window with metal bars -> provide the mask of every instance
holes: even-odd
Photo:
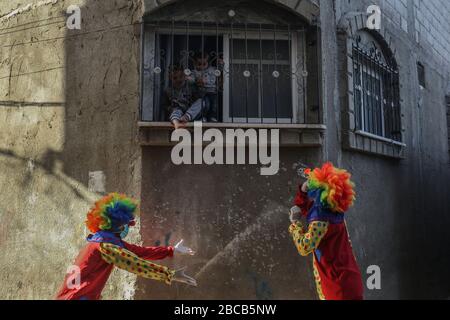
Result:
[[[372,135],[400,142],[402,138],[401,131],[401,120],[399,90],[399,74],[395,64],[391,57],[385,57],[378,45],[369,37],[367,42],[359,35],[353,45],[352,55],[353,63],[353,83],[355,122],[356,130]]]
[[[319,68],[318,28],[306,26],[300,23],[253,23],[233,18],[235,13],[232,9],[225,12],[229,21],[223,22],[176,20],[145,21],[143,32],[143,53],[141,115],[142,121],[168,121],[172,119],[174,110],[181,109],[179,114],[188,113],[190,121],[199,120],[206,122],[288,124],[321,124]]]

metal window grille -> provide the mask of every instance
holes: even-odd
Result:
[[[356,129],[371,134],[396,141],[401,141],[401,120],[399,90],[399,75],[397,69],[383,60],[380,52],[374,49],[368,50],[356,44],[353,47],[353,85]]]
[[[307,70],[306,57],[307,44],[298,43],[305,40],[305,30],[304,26],[284,25],[244,24],[232,23],[228,24],[197,22],[164,21],[162,22],[147,22],[144,27],[143,45],[152,49],[143,49],[153,56],[142,68],[142,81],[147,84],[141,89],[142,119],[149,121],[167,121],[175,105],[185,109],[200,98],[202,110],[197,120],[233,123],[321,123],[321,118],[319,102],[321,97],[314,99],[315,106],[311,108],[312,101],[308,101],[307,89],[320,95],[319,70]],[[208,67],[197,68],[198,57],[207,57]],[[316,58],[319,59],[319,48],[316,40]],[[311,73],[315,74],[314,81],[308,81]],[[184,82],[180,85],[180,77],[184,78]]]

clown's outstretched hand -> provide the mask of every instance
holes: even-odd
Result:
[[[183,268],[176,270],[175,271],[173,275],[172,281],[183,283],[192,286],[197,286],[197,281],[193,278],[185,274],[185,269],[186,271],[187,267],[183,267]]]
[[[102,243],[100,246],[100,250],[103,260],[110,264],[112,264],[121,269],[145,278],[164,282],[170,285],[173,281],[187,284],[193,286],[197,286],[196,280],[184,273],[186,267],[176,270],[169,269],[169,268],[141,258],[132,252],[128,250],[109,243]]]
[[[289,218],[292,224],[294,224],[301,221],[302,216],[301,213],[301,208],[297,206],[295,206],[291,208],[289,214]]]
[[[182,238],[174,247],[174,252],[177,253],[184,255],[191,255],[191,256],[195,255],[195,251],[194,251],[190,248],[183,245],[184,240]]]
[[[74,264],[79,270],[80,285],[73,286],[70,279],[71,275],[67,273],[63,284],[56,297],[61,300],[97,300],[101,298],[101,293],[111,273],[115,267],[125,270],[145,278],[163,282],[170,285],[172,281],[184,283],[188,285],[197,286],[196,280],[184,274],[185,268],[173,270],[165,266],[154,263],[153,261],[172,257],[174,253],[181,254],[194,255],[194,251],[183,245],[183,240],[177,243],[174,247],[170,246],[145,247],[128,243],[123,240],[127,235],[130,227],[135,226],[135,218],[138,205],[136,201],[122,194],[112,193],[96,201],[87,215],[86,226],[91,233],[86,239],[88,243],[80,252]]]

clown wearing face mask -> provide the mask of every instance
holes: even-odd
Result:
[[[101,298],[101,293],[114,267],[119,268],[149,279],[164,282],[169,285],[173,282],[181,282],[189,285],[196,286],[196,280],[188,276],[184,272],[185,268],[175,270],[156,264],[151,261],[164,259],[168,257],[173,257],[174,253],[181,254],[194,255],[193,249],[183,246],[183,240],[173,247],[143,247],[127,243],[123,240],[127,235],[129,227],[134,225],[135,212],[138,205],[131,199],[123,195],[113,193],[99,200],[87,215],[86,225],[92,233],[87,238],[88,243],[79,254],[74,264],[80,273],[66,276],[64,283],[57,296],[57,300],[97,300]]]
[[[336,168],[330,163],[326,163],[322,167],[312,170],[306,169],[303,176],[308,180],[299,189],[294,201],[295,205],[290,212],[291,225],[289,231],[301,256],[313,255],[313,264],[314,276],[319,297],[322,300],[363,300],[363,286],[361,274],[350,243],[344,216],[346,211],[352,206],[355,199],[354,185],[350,179],[351,175],[345,170]],[[304,218],[306,222],[306,229],[302,222]]]

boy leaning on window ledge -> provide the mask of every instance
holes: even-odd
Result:
[[[188,81],[193,82],[196,84],[201,96],[206,101],[207,108],[204,113],[205,120],[208,122],[218,122],[218,87],[219,83],[218,78],[222,73],[219,68],[223,68],[223,62],[221,63],[218,59],[218,68],[212,66],[210,62],[210,57],[208,53],[197,52],[194,57],[194,67],[193,76],[189,77]]]
[[[195,83],[189,82],[182,67],[178,65],[173,65],[170,71],[171,86],[165,89],[165,99],[163,104],[168,112],[170,121],[176,129],[185,127],[187,123],[199,120],[203,120],[203,115],[208,106],[207,100],[203,99],[199,90]]]

